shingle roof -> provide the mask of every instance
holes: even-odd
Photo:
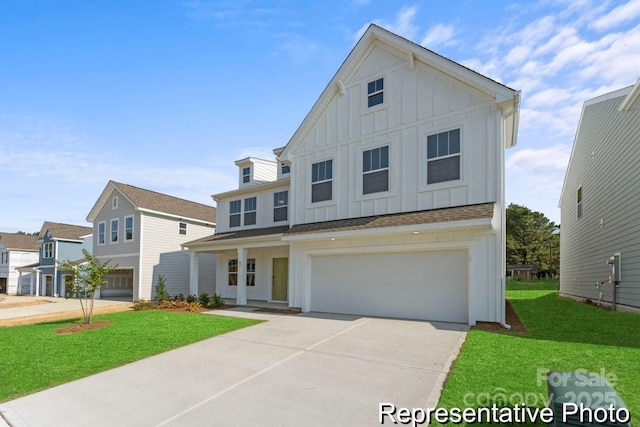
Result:
[[[7,249],[16,250],[20,250],[33,252],[33,251],[37,252],[39,249],[38,237],[34,235],[24,235],[12,233],[4,233],[0,232],[0,241],[2,241]]]
[[[195,244],[227,240],[254,237],[283,234],[289,229],[289,225],[285,225],[281,226],[235,231],[217,234],[216,234],[192,241],[184,244],[184,246],[187,246]]]
[[[45,221],[38,237],[40,239],[44,237],[44,233],[48,230],[50,231],[52,238],[58,239],[77,240],[82,240],[82,236],[84,236],[92,234],[92,228],[90,227],[59,223]]]
[[[295,225],[287,231],[286,235],[300,234],[347,231],[377,228],[408,225],[437,223],[479,219],[488,219],[493,217],[493,203],[482,204],[404,213],[382,215],[304,224]]]
[[[197,219],[213,223],[216,221],[216,208],[214,207],[191,201],[148,190],[122,183],[110,181],[113,185],[135,204],[137,207],[170,214],[182,217]]]

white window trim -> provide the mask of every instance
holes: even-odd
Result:
[[[106,221],[99,221],[98,224],[96,238],[96,244],[99,246],[103,246],[105,245],[107,241],[106,236],[107,236],[107,232]],[[102,243],[100,243],[100,226],[101,224],[104,225],[104,242]]]
[[[287,204],[283,205],[275,206],[274,204],[272,212],[273,216],[273,223],[283,224],[289,221],[289,190],[278,190],[280,191],[275,191],[271,194],[273,195],[272,199],[272,201],[275,196],[275,194],[280,193],[286,192],[287,194]],[[284,220],[279,221],[275,221],[275,209],[277,209],[278,208],[286,208],[287,216],[288,217]]]
[[[188,233],[188,227],[187,223],[183,221],[179,221],[178,234],[181,235],[185,235],[185,237]],[[181,233],[182,229],[183,231],[182,224],[184,224],[184,233]]]
[[[130,242],[134,240],[135,236],[135,220],[133,215],[128,215],[124,217],[123,226],[124,224],[124,232],[123,241],[126,242]],[[127,239],[127,232],[126,223],[128,218],[131,218],[132,222],[131,233],[132,236],[131,239]]]
[[[338,180],[338,168],[335,154],[330,156],[321,157],[307,161],[306,181],[308,190],[307,203],[307,208],[313,208],[331,206],[336,205],[337,193],[337,189],[335,185],[332,186],[332,198],[329,200],[318,202],[312,202],[312,185],[329,181],[333,181],[335,184]],[[332,179],[314,182],[312,180],[312,168],[313,164],[323,162],[328,160],[332,160]]]
[[[247,184],[251,182],[252,180],[252,176],[253,168],[250,166],[246,167],[242,167],[240,171],[241,173],[241,183],[243,184]],[[249,169],[249,171],[247,175],[246,175],[245,175],[244,171],[245,169]],[[245,183],[244,177],[246,176],[249,178],[248,179]]]
[[[239,199],[231,200],[228,202],[229,210],[228,216],[229,224],[229,229],[231,230],[236,229],[240,229],[241,228],[243,224],[242,211],[243,205],[242,207],[243,199],[241,198]],[[231,216],[234,215],[240,215],[240,221],[239,225],[235,226],[231,226]],[[239,202],[240,204],[240,210],[237,212],[231,212],[231,203],[234,202]]]
[[[388,108],[389,104],[389,97],[388,78],[386,74],[382,74],[374,77],[368,78],[361,84],[362,90],[361,88],[362,110],[362,115],[364,115],[376,112],[380,110]],[[369,96],[368,91],[368,84],[371,82],[376,81],[382,77],[383,81],[384,89],[382,90],[383,96],[383,102],[374,106],[368,108],[368,100]]]
[[[241,223],[240,227],[253,228],[257,227],[260,219],[257,214],[259,199],[258,194],[242,198],[241,209]],[[255,212],[256,216],[256,220],[254,224],[245,225],[245,213]],[[251,210],[245,210],[245,199],[255,198],[255,209]]]
[[[50,259],[54,257],[54,246],[53,242],[45,242],[43,245],[43,258],[46,259]],[[47,246],[50,246],[50,251],[47,251]],[[50,252],[50,255],[47,256],[47,252]]]
[[[118,244],[120,241],[119,226],[120,222],[119,218],[112,218],[114,219],[110,219],[109,224],[110,224],[108,237],[109,235],[109,244]],[[117,240],[114,242],[112,238],[113,222],[113,221],[117,221],[117,225],[116,234]]]
[[[395,147],[399,144],[394,144],[392,140],[355,148],[356,168],[358,175],[356,183],[356,200],[361,201],[373,199],[384,198],[396,196],[397,192],[396,187],[396,174],[400,169],[396,164],[396,158]],[[385,169],[389,170],[389,189],[386,191],[367,194],[363,194],[363,177],[365,173],[363,171],[363,152],[383,147],[388,145],[389,149],[389,166]],[[372,171],[371,172],[379,171],[385,168]]]
[[[460,124],[442,128],[430,129],[421,128],[419,133],[420,137],[419,150],[419,157],[420,179],[418,191],[421,192],[432,191],[447,188],[451,188],[462,187],[468,185],[466,175],[468,156],[466,155],[465,128],[464,124]],[[453,130],[460,129],[460,179],[431,184],[427,184],[427,176],[428,160],[434,160],[459,154],[438,157],[433,159],[427,159],[427,137],[436,134]]]
[[[118,209],[118,196],[113,196],[112,199],[111,204],[112,210]]]

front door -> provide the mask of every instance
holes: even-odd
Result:
[[[45,275],[45,296],[53,296],[53,276],[51,276],[47,275],[46,277]]]
[[[273,270],[272,293],[272,300],[287,301],[288,297],[288,258],[273,258]]]

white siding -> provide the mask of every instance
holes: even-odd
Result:
[[[405,56],[396,55],[392,49],[377,43],[358,66],[355,74],[344,82],[344,95],[335,95],[294,153],[292,173],[292,188],[296,201],[291,223],[295,224],[391,213],[422,210],[500,201],[500,166],[496,146],[501,149],[498,121],[499,114],[494,99],[420,62],[411,70]],[[428,135],[461,128],[461,180],[431,185],[426,185],[426,139]],[[390,191],[362,196],[362,150],[388,145],[390,158]],[[311,163],[333,158],[333,198],[331,202],[311,203]],[[384,76],[384,105],[367,108],[367,82]]]
[[[269,161],[262,161],[255,159],[253,167],[254,168],[253,175],[254,181],[259,182],[269,182],[277,180],[277,163]]]
[[[20,274],[16,269],[16,267],[37,263],[39,260],[39,253],[37,252],[12,250],[6,250],[3,246],[0,252],[5,251],[7,252],[9,258],[8,262],[3,265],[0,265],[0,277],[7,277],[7,294],[12,294],[21,293],[21,286],[27,286],[30,282],[30,274],[22,274],[22,283],[19,283]]]

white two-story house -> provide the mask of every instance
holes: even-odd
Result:
[[[312,311],[448,321],[474,324],[478,321],[505,322],[504,151],[516,143],[520,93],[377,26],[371,25],[351,52],[285,147],[274,150],[276,162],[248,158],[238,161],[239,189],[215,195],[218,211],[217,234],[184,244],[193,253],[217,253],[217,292],[241,305],[250,300],[284,301],[304,311]],[[197,257],[193,257],[192,269],[197,268]]]

